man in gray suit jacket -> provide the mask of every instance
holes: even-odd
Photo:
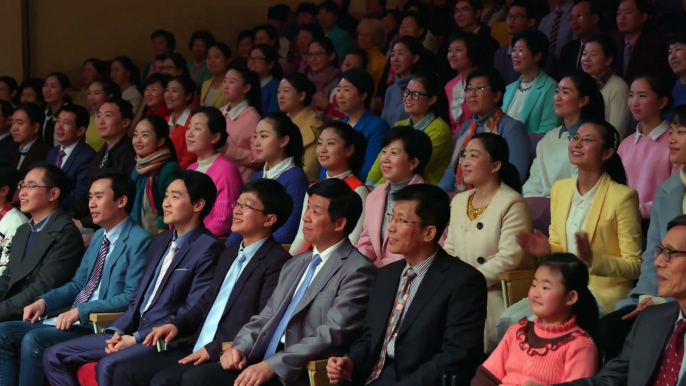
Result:
[[[296,256],[284,265],[276,288],[264,309],[239,331],[230,349],[221,356],[220,363],[189,371],[183,376],[182,385],[232,384],[269,385],[310,385],[303,369],[308,361],[325,358],[332,355],[342,355],[361,334],[369,293],[375,272],[375,266],[354,248],[347,237],[353,230],[362,212],[362,201],[342,180],[332,178],[316,183],[308,189],[308,206],[303,217],[303,232],[305,240],[314,245],[314,250]]]
[[[676,301],[650,307],[640,313],[624,344],[622,351],[618,357],[605,364],[596,377],[582,379],[563,384],[567,386],[609,386],[686,385],[686,378],[680,373],[684,351],[684,335],[686,331],[686,277],[686,215],[681,215],[669,223],[665,237],[653,252],[658,282],[658,294],[662,297],[673,297]],[[536,386],[536,383],[528,382],[526,386]]]

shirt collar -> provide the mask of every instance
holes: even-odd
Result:
[[[336,244],[320,252],[315,245],[313,248],[313,252],[312,256],[317,255],[319,255],[322,263],[325,263],[328,258],[342,245],[347,238],[344,238]]]
[[[268,237],[266,237],[254,243],[247,247],[243,247],[243,243],[242,241],[240,245],[239,254],[241,251],[244,255],[246,261],[249,261],[261,247],[266,241]]]
[[[190,116],[191,112],[189,108],[186,108],[179,118],[175,123],[173,120],[173,112],[171,113],[169,118],[168,123],[170,126],[175,127],[176,125],[185,126]]]
[[[563,133],[568,132],[570,136],[576,135],[577,132],[582,123],[581,119],[573,124],[568,128],[564,125],[564,123],[561,125],[558,138],[562,137]]]
[[[478,127],[482,127],[485,123],[491,116],[493,114],[497,111],[499,107],[496,107],[483,116],[479,118],[477,118],[476,113],[473,113],[472,119],[476,121]]]
[[[60,150],[65,152],[65,156],[69,156],[74,149],[78,143],[78,141],[74,143],[65,148],[62,146],[60,146]]]
[[[36,224],[32,218],[29,222],[29,225],[31,229],[32,232],[39,232],[43,230],[49,221],[49,220],[55,212],[54,210],[53,212],[37,223]]]
[[[554,12],[557,12],[558,10],[562,10],[564,14],[569,13],[570,13],[572,8],[573,8],[574,2],[572,1],[569,1],[564,4],[564,5],[561,6],[557,6]]]
[[[650,132],[647,136],[651,138],[653,141],[657,141],[661,135],[665,133],[670,127],[669,121],[665,120]],[[636,134],[634,137],[634,144],[637,144],[641,137],[646,137],[646,135],[642,134],[641,130],[642,126],[642,122],[638,122],[636,130]]]
[[[411,267],[415,273],[419,277],[423,277],[435,259],[436,255],[437,255],[438,249],[428,258],[415,266],[413,266],[406,262],[405,268],[402,272],[401,277],[405,275],[406,271]]]
[[[274,77],[270,76],[269,77],[265,79],[260,82],[261,87],[265,87],[273,78]]]
[[[641,33],[639,32],[633,39],[629,39],[625,34],[625,37],[624,42],[626,46],[627,42],[629,44],[633,47],[635,47],[635,45]]]
[[[188,231],[183,235],[179,237],[176,230],[174,230],[173,234],[172,241],[175,241],[178,248],[180,248],[187,240],[189,236],[199,225],[196,225],[196,226]]]
[[[335,176],[331,176],[328,174],[328,170],[326,173],[326,178],[335,178],[343,180],[344,179],[354,174],[351,172],[353,171],[349,170],[345,172]]]
[[[119,238],[124,227],[129,217],[127,217],[109,231],[104,231],[104,236],[106,236],[110,243],[110,245],[114,245],[114,244],[118,239]]]
[[[249,105],[247,99],[246,99],[232,108],[230,103],[225,106],[222,110],[222,113],[226,116],[227,116],[233,121],[235,121],[238,116],[245,110],[249,107]]]
[[[599,185],[602,178],[597,181],[596,185],[582,196],[578,189],[577,183],[578,179],[575,179],[574,190],[572,204],[574,205],[578,205],[583,202],[591,204],[596,193]]]
[[[410,116],[410,118],[408,118],[408,126],[415,128],[417,130],[424,131],[435,118],[435,114],[433,112],[429,111],[427,115],[419,121],[417,123],[413,123]]]
[[[31,142],[25,146],[23,147],[19,147],[19,149],[20,153],[24,154],[28,152],[32,146],[38,139],[38,137]]]
[[[295,166],[293,157],[288,157],[280,162],[272,168],[268,170],[266,162],[263,169],[263,178],[274,179],[278,177],[284,172]]]

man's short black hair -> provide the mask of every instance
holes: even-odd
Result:
[[[686,226],[686,214],[683,214],[676,217],[669,222],[667,226],[667,231],[668,231],[677,226]]]
[[[182,180],[184,183],[189,195],[191,203],[195,204],[201,199],[205,201],[205,205],[200,214],[200,220],[202,221],[211,211],[215,203],[217,195],[217,189],[213,180],[207,174],[192,170],[182,170],[174,173],[175,180]]]
[[[282,184],[275,180],[264,178],[251,180],[246,183],[243,188],[243,193],[254,193],[261,202],[264,208],[263,214],[275,214],[277,219],[272,228],[272,233],[278,230],[288,219],[291,215],[293,210],[293,199],[286,191]]]
[[[342,10],[341,9],[335,2],[328,0],[323,2],[318,6],[319,10],[324,9],[328,12],[335,14],[338,18],[342,14]]]
[[[317,16],[318,10],[318,8],[316,4],[311,2],[303,2],[299,4],[298,5],[295,12],[296,16],[297,15],[301,13],[305,13],[309,14],[313,16]]]
[[[362,201],[359,195],[355,192],[342,180],[335,178],[329,178],[316,183],[309,187],[307,192],[308,196],[317,195],[329,200],[328,214],[332,223],[342,218],[346,218],[346,224],[344,230],[345,236],[349,235],[353,232],[362,213],[363,207]]]
[[[11,118],[15,110],[14,106],[10,102],[2,100],[0,100],[0,113],[7,118]]]
[[[118,108],[121,115],[122,119],[126,119],[133,120],[133,107],[130,102],[125,100],[121,98],[110,98],[105,101],[105,103],[111,103],[117,105]]]
[[[437,245],[450,220],[450,200],[447,194],[440,188],[434,185],[426,184],[413,184],[399,190],[393,194],[393,201],[411,201],[416,202],[415,213],[420,219],[421,227],[432,226],[436,227],[436,234],[433,240]]]
[[[84,107],[80,105],[72,104],[68,104],[59,108],[55,115],[58,118],[61,112],[66,112],[74,114],[75,118],[75,122],[77,129],[82,127],[87,128],[89,124],[90,120],[90,116],[88,110]]]
[[[111,183],[111,188],[113,192],[113,199],[116,200],[124,196],[127,196],[127,203],[125,207],[126,213],[129,214],[132,212],[136,195],[136,185],[130,177],[119,169],[111,168],[102,169],[94,178],[93,182],[103,179],[109,179]]]
[[[176,40],[174,34],[166,30],[162,29],[159,29],[154,31],[151,35],[151,40],[153,40],[158,37],[162,37],[165,39],[167,47],[171,53],[172,52],[174,51],[176,47]]]
[[[19,180],[19,174],[16,168],[11,166],[6,162],[0,160],[0,188],[8,186],[7,200],[9,203],[13,199]]]
[[[64,171],[59,167],[52,163],[44,162],[39,162],[31,165],[27,171],[27,174],[35,169],[44,169],[43,184],[49,188],[46,189],[58,188],[60,192],[58,198],[60,205],[73,189],[73,185]]]
[[[27,115],[30,125],[38,124],[42,128],[45,118],[45,114],[43,110],[37,105],[33,103],[20,103],[14,107],[14,112],[20,111],[24,111]]]

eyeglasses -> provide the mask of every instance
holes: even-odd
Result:
[[[528,19],[528,16],[523,14],[513,14],[509,13],[506,15],[506,19],[509,20],[513,20],[513,19],[517,21],[526,20]]]
[[[466,87],[465,88],[465,92],[467,92],[467,93],[479,91],[480,92],[490,88],[492,87],[486,86],[478,86],[474,87],[472,86],[468,86]]]
[[[17,186],[18,190],[20,191],[24,190],[28,191],[32,191],[36,188],[45,188],[50,189],[55,188],[51,186],[39,185],[32,183],[25,184],[24,181],[20,181]]]
[[[399,223],[403,225],[416,224],[421,224],[421,222],[405,220],[395,216],[393,213],[386,213],[386,219],[388,224],[395,224]]]
[[[243,204],[238,202],[232,202],[231,204],[231,208],[234,209],[238,208],[243,211],[244,210],[251,210],[258,211],[264,213],[265,213],[265,211],[251,206],[247,204]]]
[[[673,254],[686,254],[686,251],[673,250],[668,248],[665,248],[661,246],[656,246],[654,250],[654,254],[656,259],[660,256],[662,256],[662,258],[665,262],[669,262],[671,259]]]
[[[599,141],[589,135],[586,135],[582,137],[577,134],[575,135],[567,137],[569,138],[569,142],[578,142],[580,141],[585,144],[588,144]]]
[[[407,99],[416,101],[420,99],[421,96],[424,96],[429,97],[429,94],[419,92],[415,91],[413,92],[406,88],[405,88],[401,90],[402,97],[407,98]]]
[[[327,54],[327,52],[314,52],[310,53],[308,52],[305,56],[308,58],[317,58]]]
[[[469,7],[465,7],[461,8],[455,8],[454,11],[456,13],[468,13],[473,11],[473,8]]]

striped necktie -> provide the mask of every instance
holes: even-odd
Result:
[[[168,269],[178,248],[176,241],[172,241],[171,246],[167,254],[164,258],[161,268],[154,287],[153,291],[150,296],[146,305],[143,312],[147,311],[151,304],[162,281],[165,276]]]
[[[555,13],[556,14],[551,30],[549,37],[549,55],[554,55],[556,48],[556,44],[559,33],[559,29],[563,12],[563,11],[558,9]]]
[[[74,309],[78,304],[89,301],[95,289],[99,286],[107,254],[109,253],[109,249],[110,243],[106,236],[103,236],[103,239],[101,247],[88,281],[76,298],[72,306]]]

